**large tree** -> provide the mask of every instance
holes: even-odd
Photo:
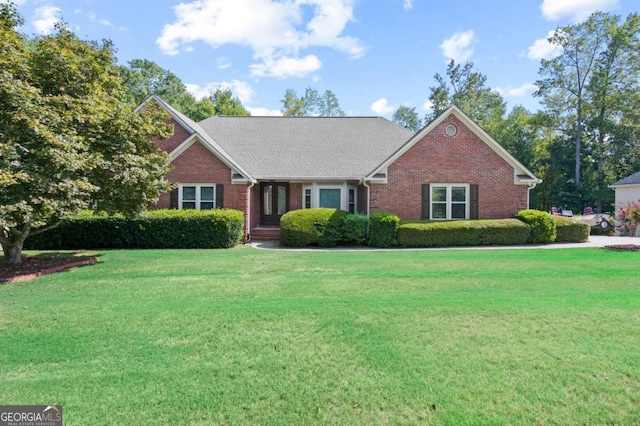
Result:
[[[126,99],[131,106],[135,107],[152,94],[156,94],[171,105],[195,121],[200,121],[216,114],[216,109],[209,96],[198,100],[188,91],[181,79],[172,72],[164,69],[152,61],[144,59],[135,59],[128,62],[128,66],[119,66],[120,74],[124,83]]]
[[[623,135],[619,131],[618,127],[624,127],[623,118],[635,116],[640,106],[640,18],[637,14],[632,14],[621,24],[619,16],[605,16],[602,22],[607,32],[606,48],[600,53],[587,89],[590,94],[590,112],[586,125],[593,132],[592,146],[589,147],[595,162],[595,186],[593,194],[599,212],[611,192],[606,185],[625,176],[616,173],[620,165],[616,162],[612,163],[607,157],[621,152],[622,156],[633,154],[626,149]]]
[[[113,46],[109,41],[97,42],[80,40],[61,23],[53,35],[29,39],[15,30],[23,21],[12,4],[0,4],[0,240],[7,263],[20,263],[23,243],[27,237],[55,226],[66,216],[92,206],[104,211],[134,214],[156,200],[160,193],[168,188],[163,179],[168,169],[167,157],[158,150],[152,139],[168,137],[170,129],[164,122],[166,115],[151,103],[136,113],[124,103],[124,92],[115,59]]]
[[[251,114],[248,111],[242,104],[239,98],[232,93],[231,89],[227,88],[225,89],[218,87],[211,95],[210,99],[214,108],[214,115],[227,116],[247,116]]]
[[[430,87],[429,99],[433,106],[433,113],[430,118],[436,117],[452,104],[454,104],[491,134],[499,126],[506,112],[506,104],[500,94],[487,85],[487,76],[475,70],[472,62],[467,62],[463,65],[457,64],[452,59],[448,64],[445,76],[436,73],[434,77],[436,85]]]
[[[423,127],[424,123],[417,112],[415,107],[404,105],[400,105],[394,112],[392,116],[392,121],[404,127],[413,132],[417,132],[421,128]]]
[[[535,94],[541,97],[547,113],[555,119],[555,127],[574,147],[574,165],[573,178],[576,190],[586,203],[593,201],[600,206],[606,194],[607,169],[608,157],[625,143],[616,139],[626,118],[633,115],[638,106],[637,95],[640,88],[640,66],[639,47],[640,22],[637,14],[632,14],[622,23],[620,17],[596,11],[586,21],[574,25],[558,28],[549,41],[560,48],[560,54],[553,59],[541,61],[539,89]],[[588,185],[582,189],[582,181],[586,176]]]
[[[284,116],[345,116],[344,111],[340,108],[338,99],[332,91],[326,90],[321,96],[316,89],[308,87],[305,91],[305,94],[299,97],[294,89],[288,89],[285,93],[285,95],[281,102],[283,106],[281,110]]]

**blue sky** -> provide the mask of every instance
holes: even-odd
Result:
[[[303,0],[14,0],[26,22],[21,31],[28,34],[47,34],[57,20],[63,19],[79,37],[86,39],[112,39],[117,49],[118,62],[125,64],[132,59],[148,59],[175,73],[197,97],[221,86],[231,88],[253,115],[278,115],[285,91],[292,88],[302,95],[306,87],[334,91],[347,115],[382,115],[389,117],[398,105],[415,106],[421,114],[428,112],[427,97],[436,72],[444,74],[450,57],[458,62],[473,61],[476,69],[488,77],[488,84],[502,94],[510,108],[520,104],[531,110],[538,109],[538,101],[532,95],[541,58],[553,56],[553,50],[545,40],[555,28],[584,20],[592,11],[601,10],[624,16],[636,11],[637,0]]]

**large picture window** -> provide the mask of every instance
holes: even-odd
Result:
[[[215,208],[215,194],[216,184],[185,184],[180,186],[179,197],[179,205],[181,209],[189,209],[206,210]]]
[[[319,207],[324,208],[331,208],[340,209],[341,205],[341,189],[325,188],[319,188]]]
[[[346,183],[340,185],[315,183],[308,186],[303,187],[303,204],[304,208],[314,208],[318,207],[325,208],[333,208],[348,211],[353,213],[357,211],[357,190],[355,186],[351,186]]]
[[[431,211],[430,218],[434,220],[459,219],[469,219],[469,185],[463,184],[431,184],[431,204],[430,209]]]

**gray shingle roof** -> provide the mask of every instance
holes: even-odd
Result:
[[[236,117],[214,116],[199,122],[199,126],[250,174],[256,179],[281,178],[308,178],[361,179],[410,139],[413,133],[404,128],[381,117]]]
[[[611,185],[612,186],[633,185],[635,185],[640,184],[640,172],[637,172]]]

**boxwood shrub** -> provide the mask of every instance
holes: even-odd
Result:
[[[349,214],[345,217],[344,230],[344,237],[343,239],[345,243],[351,243],[359,245],[364,245],[367,241],[367,229],[369,220],[366,215],[359,214]]]
[[[557,233],[556,225],[552,217],[552,215],[547,212],[530,209],[522,210],[515,215],[516,218],[522,221],[530,226],[530,234],[527,242],[534,243],[550,243],[555,241]]]
[[[281,244],[291,247],[300,247],[312,245],[317,245],[325,247],[332,247],[343,241],[344,237],[344,233],[345,219],[348,213],[342,210],[326,208],[312,208],[310,209],[302,209],[290,211],[286,213],[281,217],[280,226],[280,238]]]
[[[369,241],[369,245],[373,247],[381,247],[379,248],[390,247],[396,245],[397,239],[397,231],[400,221],[398,216],[389,212],[375,212],[370,214]]]
[[[558,216],[551,216],[556,226],[557,234],[555,242],[583,242],[589,239],[591,228],[587,223],[576,221],[568,217]]]
[[[25,242],[25,249],[57,250],[62,249],[97,249],[188,248],[230,248],[241,242],[244,225],[244,213],[229,209],[201,210],[155,210],[144,212],[141,216],[134,218],[126,218],[122,216],[103,216],[84,213],[64,219],[58,227],[28,238]]]
[[[438,221],[400,222],[397,233],[397,241],[399,247],[433,247],[456,246],[502,245],[525,244],[529,235],[529,226],[517,219],[501,219],[499,220],[472,220]]]

